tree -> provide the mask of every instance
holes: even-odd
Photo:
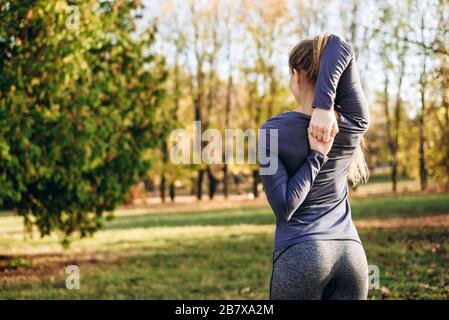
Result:
[[[288,33],[288,29],[291,19],[288,15],[288,6],[286,1],[265,0],[260,2],[244,1],[240,19],[244,23],[250,38],[250,49],[253,53],[254,60],[243,66],[243,73],[246,79],[248,86],[248,106],[250,107],[251,121],[251,127],[256,129],[260,127],[265,120],[274,116],[281,106],[286,106],[277,102],[282,93],[279,76],[280,70],[276,54],[279,53],[276,49],[278,40],[283,38]],[[255,197],[258,197],[259,193],[258,187],[260,184],[259,168],[253,165],[251,169],[253,184],[252,190]],[[288,52],[283,52],[282,56],[288,56]]]
[[[406,61],[409,50],[409,43],[405,40],[403,36],[409,30],[408,17],[410,7],[407,3],[404,7],[394,9],[387,0],[382,7],[382,13],[378,29],[375,33],[380,39],[380,56],[384,71],[384,109],[386,124],[386,134],[390,155],[392,187],[393,192],[397,192],[397,187],[400,162],[400,136],[404,119],[403,101],[401,96],[406,72]],[[393,84],[391,80],[391,73],[395,74],[396,86],[396,98],[394,102],[393,110],[391,110],[390,95],[389,89]]]
[[[167,81],[167,91],[169,94],[165,101],[168,107],[162,108],[164,111],[161,119],[168,130],[173,130],[179,123],[178,114],[180,107],[182,89],[181,82],[182,82],[181,57],[184,52],[186,43],[186,36],[182,30],[182,21],[175,10],[178,3],[171,1],[166,3],[161,15],[163,20],[171,21],[170,23],[160,22],[164,28],[158,33],[161,39],[168,44],[173,53],[173,58],[172,67],[169,71],[169,81]],[[161,144],[161,155],[162,165],[160,169],[161,180],[159,184],[161,201],[164,203],[166,199],[166,185],[168,179],[169,197],[173,203],[175,199],[175,183],[176,169],[169,162],[169,142],[166,136]]]
[[[204,130],[210,127],[212,119],[212,114],[217,104],[217,91],[218,93],[220,83],[217,71],[218,54],[222,45],[219,40],[218,30],[220,21],[220,7],[218,1],[211,1],[207,16],[210,17],[210,20],[206,19],[205,24],[208,24],[208,40],[210,49],[206,55],[206,60],[208,64],[207,83],[206,112],[204,119]],[[206,165],[206,172],[207,172],[209,192],[208,193],[209,199],[213,199],[217,190],[219,179],[215,176],[213,168],[211,165]]]
[[[424,47],[423,53],[422,64],[422,68],[420,76],[420,92],[421,108],[419,118],[419,167],[421,190],[424,191],[427,189],[427,174],[425,148],[426,139],[425,134],[425,126],[426,108],[427,100],[426,102],[427,86],[427,72],[428,50]],[[424,43],[425,39],[425,18],[423,12],[421,16],[420,31],[421,39]]]
[[[236,23],[235,19],[233,18],[235,11],[231,10],[235,7],[228,4],[226,7],[225,28],[226,59],[228,63],[228,76],[226,88],[225,108],[224,113],[224,128],[226,129],[230,127],[230,122],[232,99],[232,92],[234,80],[233,77],[233,59],[232,54],[233,34],[233,30],[232,26]],[[224,162],[223,171],[223,193],[225,198],[228,199],[229,179],[229,167],[225,160]]]
[[[131,185],[147,170],[150,163],[144,156],[144,151],[161,141],[162,131],[154,116],[164,95],[162,87],[165,77],[164,62],[151,51],[156,30],[152,28],[147,30],[136,40],[135,22],[142,6],[140,1],[124,2],[100,2],[92,0],[78,3],[75,10],[63,1],[4,1],[0,3],[0,201],[10,202],[24,219],[26,226],[36,225],[43,236],[60,229],[67,239],[77,231],[83,237],[91,234],[101,226],[106,212],[112,211],[118,203],[122,202]],[[72,24],[73,12],[79,13],[79,24]]]
[[[195,71],[191,71],[190,89],[194,107],[194,121],[198,121],[203,122],[203,110],[205,91],[205,75],[203,67],[206,56],[204,49],[202,36],[200,26],[200,20],[201,14],[196,7],[194,1],[190,1],[190,10],[193,33],[193,48],[195,62],[196,66]],[[205,171],[204,167],[200,165],[198,171],[196,186],[196,196],[198,200],[202,200],[202,188]]]

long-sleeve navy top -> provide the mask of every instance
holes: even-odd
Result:
[[[307,130],[311,116],[296,111],[286,112],[268,120],[260,129],[265,129],[265,143],[259,143],[259,159],[262,154],[277,158],[277,170],[272,174],[263,174],[262,169],[270,165],[260,163],[262,180],[268,201],[276,217],[276,227],[274,243],[275,251],[305,240],[330,240],[341,239],[360,240],[351,218],[351,213],[348,197],[348,187],[347,174],[363,135],[367,131],[369,124],[369,109],[362,89],[352,48],[345,40],[336,35],[332,34],[321,56],[319,72],[315,88],[313,107],[328,109],[334,108],[342,115],[338,121],[339,131],[334,140],[333,146],[327,156],[310,149],[308,141]],[[270,135],[277,139],[277,149],[270,145]],[[278,129],[273,131],[268,129]]]

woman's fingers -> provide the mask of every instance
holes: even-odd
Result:
[[[318,140],[319,141],[327,142],[329,139],[330,134],[330,130],[327,128],[322,127],[318,126],[312,126],[312,136]]]
[[[331,131],[329,130],[325,130],[323,136],[323,140],[324,142],[328,142],[330,140],[331,136]]]
[[[325,128],[321,127],[319,127],[318,130],[317,138],[319,141],[323,141],[325,133]]]
[[[336,135],[339,131],[338,125],[337,121],[334,121],[331,132],[330,136],[331,135],[333,137],[337,136]]]
[[[309,128],[308,133],[309,144],[315,143],[318,142],[316,138],[314,138],[312,134],[312,130],[313,129]]]
[[[309,133],[315,138],[319,141],[328,142],[330,137],[333,133],[330,128],[327,128],[321,127],[317,125],[310,125],[308,129],[308,133]],[[338,133],[338,128],[337,131]]]
[[[312,136],[317,139],[318,137],[318,127],[316,126],[312,126]]]
[[[335,115],[333,110],[327,110],[318,108],[314,108],[311,118],[310,125],[312,129],[312,136],[316,138],[317,140],[327,142],[332,130],[336,130],[335,135],[337,131],[338,133],[338,128],[334,126],[336,120]]]

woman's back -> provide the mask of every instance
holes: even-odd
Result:
[[[261,139],[259,145],[261,173],[267,199],[276,217],[276,225],[272,275],[270,282],[270,299],[366,299],[368,290],[368,262],[352,219],[348,196],[348,177],[356,181],[365,175],[360,147],[362,137],[369,125],[369,112],[360,82],[352,49],[345,41],[337,36],[323,33],[311,40],[304,40],[297,44],[289,55],[290,79],[290,88],[299,105],[300,112],[286,112],[267,121],[263,127],[266,131],[270,139]],[[337,128],[333,110],[337,111],[339,133],[329,136],[328,127],[335,133]],[[267,150],[274,165],[265,163]],[[312,111],[313,107],[323,109]]]
[[[299,207],[288,221],[277,219],[277,225],[275,237],[275,250],[279,249],[304,240],[349,239],[360,241],[351,219],[351,212],[348,200],[348,186],[347,179],[348,171],[361,140],[369,125],[369,112],[360,82],[352,49],[339,37],[332,35],[321,58],[320,69],[316,87],[320,85],[327,91],[317,90],[314,106],[331,101],[335,104],[335,110],[341,114],[338,124],[339,132],[336,136],[327,160],[319,170],[307,195]],[[309,150],[307,135],[307,130],[311,116],[297,112],[286,112],[267,121],[262,129],[278,129],[278,156],[290,178],[305,161]],[[334,74],[340,72],[337,83],[329,84],[329,79],[333,80]],[[335,59],[347,59],[346,63],[338,64],[333,63]],[[264,184],[272,182],[266,177],[262,176]]]

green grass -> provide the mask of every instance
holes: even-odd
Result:
[[[0,258],[0,267],[8,259],[16,265],[5,272],[0,268],[0,298],[13,299],[21,298],[44,299],[62,298],[67,299],[233,299],[267,299],[270,273],[274,222],[272,213],[266,208],[241,208],[190,212],[152,213],[118,216],[93,238],[74,241],[69,251],[63,251],[56,236],[48,238],[23,240],[21,229],[21,220],[9,214],[0,215],[0,251],[4,256]],[[380,284],[383,289],[370,291],[370,299],[449,299],[449,231],[442,228],[421,228],[417,229],[385,230],[363,229],[359,232],[365,247],[369,263],[378,266],[381,272]],[[449,213],[449,194],[433,194],[424,196],[380,197],[355,198],[353,202],[353,214],[356,219],[383,219]],[[81,290],[66,290],[64,268],[69,264],[79,264],[81,275]],[[8,277],[8,273],[22,271],[21,275]]]
[[[445,193],[441,193],[439,194],[421,194],[390,196],[371,196],[351,199],[352,215],[354,219],[373,219],[396,218],[421,217],[422,216],[436,215],[449,213],[449,194]]]
[[[384,290],[371,290],[370,297],[374,299],[449,299],[449,244],[447,240],[449,236],[449,230],[441,228],[422,228],[416,229],[386,230],[372,230],[360,232],[366,251],[369,264],[379,266],[381,274],[380,283]]]

